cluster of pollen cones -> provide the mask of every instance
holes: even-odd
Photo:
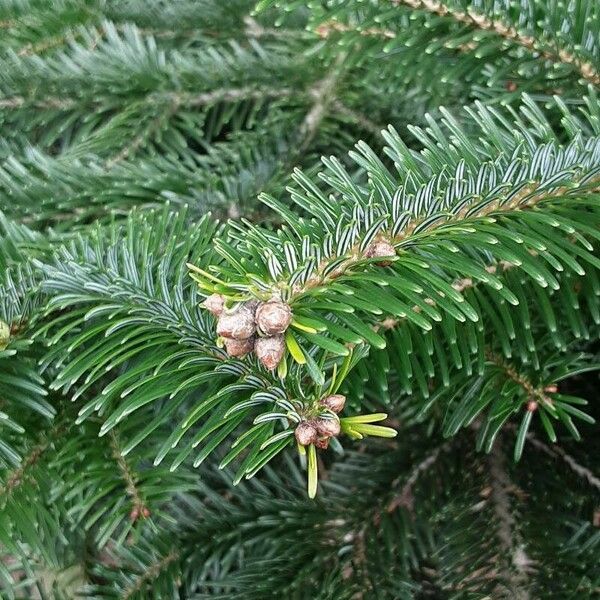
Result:
[[[279,299],[274,298],[266,302],[251,300],[241,304],[229,311],[225,306],[225,298],[218,294],[213,294],[205,300],[203,306],[217,318],[217,333],[224,341],[225,348],[231,357],[244,357],[252,351],[267,369],[272,370],[276,369],[284,356],[286,347],[283,335],[291,323],[292,313],[290,307]]]
[[[300,422],[295,429],[295,437],[298,443],[303,446],[307,446],[313,444],[319,448],[327,448],[332,437],[336,437],[340,432],[340,424],[339,419],[336,415],[332,417],[321,416],[314,418],[305,420]],[[326,397],[320,401],[321,407],[330,411],[336,414],[342,411],[344,407],[346,399],[342,394],[334,394]]]

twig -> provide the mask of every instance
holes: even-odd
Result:
[[[389,317],[372,327],[376,332],[382,329],[389,330],[394,328],[406,320],[406,317],[398,318]],[[457,292],[461,293],[468,289],[476,287],[479,284],[470,278],[460,278],[453,281],[451,285]],[[505,271],[516,266],[505,261],[486,267],[486,271],[491,274],[495,274],[500,270]],[[423,301],[431,306],[436,306],[435,300],[431,298],[425,298]],[[411,310],[414,312],[420,313],[422,310],[420,306],[414,305]]]
[[[348,118],[356,123],[360,127],[372,135],[379,138],[383,137],[382,132],[383,127],[378,126],[370,120],[364,115],[346,106],[340,101],[336,99],[331,103],[336,112]]]
[[[113,457],[117,464],[122,478],[125,483],[127,495],[132,499],[133,507],[131,513],[131,519],[135,521],[140,517],[146,518],[150,513],[140,494],[136,484],[136,477],[122,454],[119,445],[119,441],[113,429],[109,433],[109,441],[111,448]]]
[[[455,440],[450,440],[436,448],[414,467],[409,476],[404,483],[400,491],[388,504],[386,509],[390,514],[402,506],[412,510],[413,502],[413,496],[412,491],[414,486],[422,474],[426,473],[432,466],[436,464],[441,454],[448,451],[452,446]],[[391,483],[391,487],[396,487],[400,481],[400,477]]]
[[[396,37],[396,33],[392,30],[375,27],[372,27],[361,29],[342,23],[334,19],[332,19],[318,25],[315,29],[315,33],[320,37],[326,39],[333,33],[339,33],[354,32],[365,37],[374,37],[392,39]]]
[[[505,372],[508,377],[522,387],[526,392],[528,400],[532,400],[546,406],[553,406],[552,398],[545,393],[547,391],[542,387],[536,387],[528,379],[517,371],[513,366],[508,363],[501,357],[488,350],[485,355],[487,359]]]
[[[128,600],[138,592],[140,592],[146,585],[148,583],[156,578],[160,573],[164,569],[170,564],[179,558],[179,553],[173,549],[172,551],[157,562],[152,565],[130,586],[124,591],[121,600]]]
[[[26,471],[37,462],[40,457],[46,450],[50,444],[49,440],[44,440],[44,441],[35,446],[28,455],[24,458],[19,467],[10,473],[6,480],[5,486],[0,486],[0,496],[9,495],[17,488],[21,485]]]
[[[590,469],[578,463],[575,458],[567,453],[559,446],[548,446],[541,441],[532,433],[528,433],[527,436],[528,441],[537,449],[554,458],[560,458],[570,467],[572,471],[585,480],[593,487],[600,491],[600,478],[595,475]]]
[[[530,596],[527,589],[528,579],[528,573],[531,568],[532,562],[525,552],[524,545],[515,528],[515,519],[511,511],[509,498],[507,490],[512,486],[504,467],[504,459],[499,444],[495,444],[488,456],[488,460],[491,482],[491,498],[494,512],[497,518],[497,536],[500,544],[501,556],[505,554],[510,557],[511,567],[501,572],[501,576],[510,592],[510,598],[517,600],[528,600]]]
[[[570,65],[577,69],[583,78],[596,85],[600,85],[600,75],[592,63],[582,60],[569,51],[563,48],[558,48],[554,51],[539,47],[537,40],[532,36],[523,34],[514,27],[499,20],[492,19],[470,8],[464,11],[451,8],[436,0],[390,0],[395,5],[405,5],[418,10],[423,10],[443,17],[448,16],[459,22],[484,30],[493,32],[504,38],[524,47],[533,52],[537,52],[544,57],[555,62],[559,62]]]
[[[341,75],[341,66],[347,57],[347,53],[340,53],[337,58],[332,68],[327,75],[314,86],[310,92],[311,97],[314,99],[314,103],[301,125],[299,130],[301,142],[300,142],[297,154],[302,153],[310,144],[327,112],[329,106],[333,100],[333,93]]]

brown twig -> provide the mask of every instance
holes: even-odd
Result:
[[[389,514],[395,511],[400,507],[404,507],[410,510],[413,508],[413,495],[412,491],[416,483],[422,475],[430,470],[437,462],[441,454],[448,451],[452,446],[455,440],[449,440],[436,448],[415,466],[404,483],[400,491],[387,505],[386,510]],[[396,487],[400,481],[400,477],[390,484],[392,488]]]
[[[554,458],[559,458],[565,462],[575,474],[588,482],[591,486],[600,491],[600,478],[593,473],[590,469],[578,463],[575,458],[564,451],[561,447],[556,445],[551,447],[545,444],[541,441],[532,433],[527,433],[527,440],[537,449]]]
[[[141,496],[137,487],[136,480],[136,476],[125,459],[121,452],[118,439],[113,429],[108,434],[113,457],[116,462],[125,485],[127,494],[131,498],[132,504],[131,519],[134,521],[141,517],[145,518],[149,516],[149,510]]]
[[[516,522],[511,510],[508,491],[512,486],[504,467],[504,458],[499,444],[495,444],[488,456],[488,460],[491,485],[490,497],[496,518],[497,528],[497,536],[500,547],[498,563],[502,561],[504,557],[510,557],[510,566],[499,573],[509,591],[510,597],[516,600],[529,600],[528,583],[528,573],[531,569],[532,561],[526,554],[524,545],[516,529]]]
[[[375,137],[382,138],[382,127],[374,123],[364,115],[346,106],[340,101],[336,99],[331,103],[336,112],[346,117],[351,120],[364,130]]]
[[[532,384],[528,378],[518,372],[512,365],[508,363],[500,356],[489,350],[486,353],[486,359],[491,362],[505,372],[508,377],[523,388],[527,395],[527,400],[536,402],[543,405],[552,407],[553,403],[552,398],[547,395],[544,387],[537,387]]]
[[[136,579],[134,583],[125,590],[121,596],[121,600],[128,600],[137,593],[143,590],[148,583],[156,578],[160,573],[164,569],[179,558],[179,553],[174,549],[160,560],[150,566],[140,577]]]

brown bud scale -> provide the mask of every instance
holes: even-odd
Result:
[[[379,240],[374,242],[365,250],[365,258],[388,257],[396,256],[396,250],[392,244],[385,240]],[[376,263],[380,266],[389,266],[392,261],[380,261]]]
[[[225,299],[222,295],[214,293],[206,298],[202,305],[210,312],[217,317],[221,315],[224,310]]]
[[[316,428],[320,436],[328,438],[334,437],[339,435],[341,429],[339,421],[337,418],[333,419],[320,418],[315,421]]]

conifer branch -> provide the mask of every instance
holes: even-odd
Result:
[[[475,215],[471,215],[469,219],[475,221],[494,214],[508,213],[535,207],[538,203],[561,197],[578,188],[578,180],[574,178],[571,186],[562,186],[549,190],[538,190],[542,186],[542,181],[532,181],[526,186],[507,204],[500,205],[498,201],[490,202]],[[313,274],[303,286],[295,285],[293,295],[299,295],[312,288],[323,286],[341,276],[361,264],[364,259],[363,255],[359,251],[359,244],[355,244],[343,257],[335,255],[327,258],[320,263]],[[427,217],[415,219],[399,234],[392,236],[390,232],[384,230],[380,232],[380,237],[386,239],[393,245],[409,244],[412,240],[411,236],[415,230]],[[585,189],[578,189],[579,193],[591,194],[600,190],[600,176],[587,183]],[[334,271],[326,275],[325,273],[332,262],[345,257],[346,257]],[[447,224],[446,220],[432,226],[428,230],[429,235],[437,228]],[[465,218],[468,208],[461,213],[457,213],[454,217],[457,221]],[[415,241],[419,239],[417,235]]]
[[[480,283],[468,277],[455,279],[451,284],[452,288],[458,292],[462,293],[470,289],[477,287]],[[406,317],[400,318],[388,317],[372,327],[376,332],[382,329],[386,331],[392,330],[406,321]],[[486,272],[493,275],[515,267],[513,264],[504,261],[485,267]],[[431,306],[436,306],[435,299],[427,297],[423,301]],[[411,311],[418,313],[422,312],[422,308],[417,305],[412,305]]]
[[[334,91],[342,75],[342,66],[347,57],[347,53],[341,52],[337,57],[331,70],[327,73],[325,77],[314,85],[310,93],[313,100],[313,105],[305,117],[300,127],[299,133],[300,141],[298,153],[299,154],[306,150],[314,138],[322,121],[325,117],[328,109],[334,98]]]
[[[493,509],[497,519],[497,535],[500,546],[498,562],[502,562],[504,557],[510,557],[510,567],[502,571],[500,575],[510,593],[510,598],[517,600],[529,600],[530,596],[528,589],[528,571],[532,562],[525,552],[524,545],[516,528],[516,522],[511,510],[510,501],[508,493],[511,483],[504,466],[504,458],[498,442],[488,456],[489,471],[491,483],[491,492],[490,496]]]
[[[108,433],[110,446],[112,451],[112,455],[116,462],[122,479],[124,481],[127,494],[131,499],[132,503],[131,519],[134,521],[141,517],[145,518],[149,515],[149,511],[139,492],[136,482],[136,477],[121,451],[118,439],[114,429]]]
[[[579,72],[582,78],[595,85],[600,85],[600,74],[592,63],[581,59],[567,49],[559,48],[552,50],[540,46],[537,40],[532,36],[521,33],[516,28],[501,21],[492,19],[470,8],[465,11],[452,8],[438,0],[390,0],[394,5],[404,5],[417,10],[423,10],[442,17],[449,17],[458,22],[480,29],[493,32],[500,36],[533,52],[537,52],[546,59],[571,66]]]
[[[573,456],[569,454],[561,447],[557,445],[549,446],[537,438],[531,431],[527,436],[528,441],[536,448],[551,457],[562,459],[574,473],[586,481],[591,486],[600,491],[600,477],[596,476],[590,469],[585,466],[580,464]]]
[[[375,137],[382,138],[382,128],[373,122],[366,116],[343,104],[339,99],[335,99],[332,104],[336,112],[346,117],[355,123],[364,130]]]
[[[534,401],[546,406],[552,406],[553,402],[551,397],[547,395],[543,387],[537,387],[532,384],[528,378],[518,372],[513,366],[508,363],[501,357],[489,350],[486,353],[486,358],[496,366],[500,368],[509,378],[520,386],[525,390],[527,397],[527,401]]]
[[[8,476],[4,485],[0,487],[0,497],[9,495],[23,483],[25,474],[28,469],[37,463],[39,459],[50,446],[50,441],[46,438],[45,440],[36,445],[23,459],[19,467],[11,472]]]
[[[136,593],[141,592],[149,584],[159,576],[161,572],[171,564],[179,559],[179,552],[173,550],[158,561],[149,566],[144,573],[133,582],[129,587],[125,589],[121,596],[120,595],[121,600],[128,600],[133,597]]]
[[[165,103],[169,102],[177,106],[186,107],[197,107],[210,106],[219,102],[238,102],[246,100],[254,100],[284,98],[300,93],[289,88],[260,88],[247,86],[249,87],[217,89],[209,92],[200,93],[171,91],[150,94],[147,98],[149,105],[154,104],[158,101]],[[80,101],[68,98],[48,97],[38,100],[26,98],[22,96],[14,96],[0,99],[0,109],[20,109],[29,103],[36,108],[47,109],[70,110],[81,105]],[[90,101],[92,106],[102,104],[101,98]]]
[[[409,476],[405,481],[400,491],[387,505],[386,510],[389,514],[395,511],[400,507],[404,507],[412,511],[414,499],[412,491],[415,485],[422,475],[429,471],[438,461],[440,455],[450,450],[454,443],[454,440],[449,440],[432,451],[413,468]],[[394,489],[399,483],[401,478],[397,478],[390,486]]]

